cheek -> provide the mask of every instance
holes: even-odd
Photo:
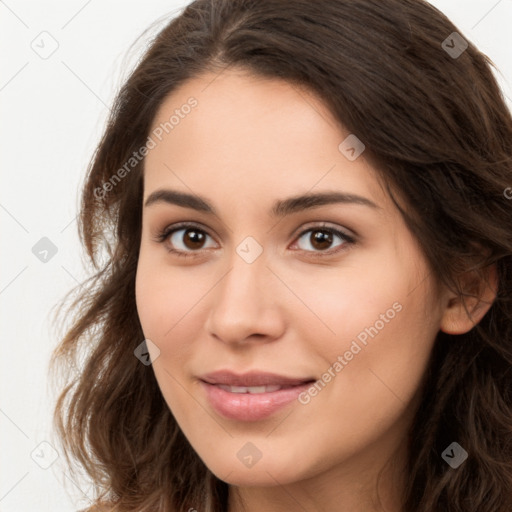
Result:
[[[334,384],[326,384],[336,396],[335,402],[354,409],[383,405],[387,401],[407,401],[412,398],[424,374],[436,335],[439,330],[440,314],[430,289],[430,280],[421,281],[423,275],[413,264],[395,259],[392,265],[389,258],[384,266],[377,261],[367,263],[365,272],[362,267],[357,272],[352,269],[334,279],[318,279],[315,284],[321,287],[322,293],[312,293],[314,283],[301,287],[301,293],[309,298],[308,304],[329,329],[322,327],[318,322],[317,329],[303,329],[309,349],[320,363],[317,368],[322,372],[323,380]]]
[[[403,432],[393,427],[402,421],[406,423],[411,419],[410,414],[426,369],[437,331],[434,309],[428,317],[430,304],[422,286],[409,295],[410,287],[406,281],[390,275],[389,287],[373,287],[366,280],[364,287],[346,284],[352,295],[337,298],[337,318],[333,313],[330,320],[337,336],[309,337],[310,357],[322,362],[317,368],[322,372],[320,380],[310,394],[301,398],[306,413],[303,418],[304,423],[296,428],[307,429],[311,417],[317,418],[328,440],[315,439],[314,444],[319,453],[328,452],[333,465],[340,456],[346,457],[377,440],[386,432]],[[398,433],[395,441],[399,444],[402,433]]]
[[[437,332],[436,321],[426,313],[428,307],[421,293],[407,295],[407,286],[395,293],[384,293],[365,309],[364,313],[356,312],[357,304],[345,303],[344,319],[338,322],[339,333],[343,333],[336,348],[325,352],[330,363],[322,380],[330,379],[330,383],[320,389],[319,395],[323,393],[338,411],[337,419],[332,421],[332,427],[350,432],[356,425],[362,428],[369,425],[380,425],[384,428],[389,427],[404,411],[415,397],[427,367],[429,358]],[[329,369],[336,375],[330,378]],[[324,399],[318,398],[319,407]]]
[[[198,291],[190,288],[187,278],[181,272],[157,264],[141,252],[137,272],[135,290],[137,310],[145,338],[151,340],[159,349],[159,356],[152,359],[152,368],[165,401],[174,414],[184,422],[179,412],[187,409],[191,397],[182,391],[183,371],[192,354],[192,346],[190,342],[190,338],[198,335],[190,330],[195,323],[188,323],[191,305],[198,301],[196,297]]]
[[[141,251],[136,279],[136,301],[139,318],[145,338],[150,340],[158,346],[160,353],[152,367],[163,390],[172,385],[165,376],[167,371],[179,377],[180,382],[187,377],[191,361],[201,341],[205,339],[203,332],[205,315],[210,304],[208,294],[215,281],[207,267],[201,273],[192,267],[179,267],[166,264],[161,257],[155,258],[153,253],[147,255]]]
[[[167,265],[162,260],[162,256],[155,253],[163,253],[163,251],[156,251],[146,250],[142,247],[139,259],[135,287],[136,303],[140,321],[144,332],[147,337],[161,340],[170,334],[180,319],[184,319],[191,306],[197,299],[201,286],[194,286],[199,281],[191,279],[191,275],[185,270]]]
[[[301,337],[308,336],[312,347],[323,353],[330,360],[350,348],[350,342],[358,337],[362,343],[370,337],[366,330],[376,323],[379,332],[387,329],[389,323],[396,323],[401,313],[397,312],[402,306],[407,293],[407,285],[403,275],[398,275],[390,268],[385,269],[369,263],[356,268],[350,267],[327,271],[323,269],[303,275],[294,287],[294,292],[308,308],[297,301],[296,310],[301,314],[294,318]],[[385,318],[381,319],[382,314]]]

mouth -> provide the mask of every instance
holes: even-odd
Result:
[[[283,389],[290,389],[296,386],[280,386],[276,385],[262,386],[234,386],[219,384],[211,384],[217,386],[221,389],[233,393],[244,393],[255,394],[268,393],[282,390]]]
[[[251,372],[244,374],[236,374],[230,371],[224,370],[204,375],[199,379],[202,388],[211,407],[222,416],[231,420],[244,421],[257,421],[267,418],[295,400],[302,392],[307,390],[316,379],[312,378],[295,378],[264,372]]]
[[[234,391],[243,393],[248,392],[260,393],[266,391],[261,391],[261,387],[269,388],[276,387],[271,391],[275,391],[281,388],[288,388],[304,384],[305,383],[315,381],[314,377],[298,378],[285,376],[273,373],[258,371],[254,370],[243,374],[238,374],[229,370],[221,370],[202,375],[199,379],[211,385],[227,386],[234,389]],[[249,391],[258,388],[258,391]],[[247,389],[242,391],[243,387]],[[241,389],[237,391],[236,388]]]

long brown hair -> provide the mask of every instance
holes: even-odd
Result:
[[[144,158],[127,168],[125,163],[147,143],[151,124],[163,99],[184,82],[209,70],[219,74],[229,66],[241,67],[259,76],[282,79],[308,88],[324,100],[337,120],[366,145],[365,157],[375,166],[430,264],[433,278],[465,296],[457,278],[463,270],[481,271],[495,263],[500,284],[495,302],[479,324],[463,335],[438,334],[427,371],[421,405],[409,432],[408,484],[403,497],[403,512],[511,512],[512,500],[512,199],[512,118],[490,66],[495,66],[441,12],[422,0],[196,0],[159,32],[117,95],[106,129],[89,167],[81,198],[79,235],[95,270],[69,307],[74,321],[52,356],[52,369],[65,373],[66,383],[55,407],[55,424],[70,465],[81,464],[96,486],[96,504],[111,499],[118,511],[227,511],[228,486],[208,470],[185,438],[164,400],[150,366],[142,365],[133,352],[144,338],[137,314],[134,290],[140,240]],[[470,454],[458,469],[452,469],[440,455],[455,440]]]

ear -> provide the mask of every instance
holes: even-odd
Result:
[[[484,316],[490,308],[496,297],[498,288],[498,280],[496,264],[485,267],[479,275],[476,270],[469,271],[462,274],[459,278],[460,286],[464,294],[463,296],[450,292],[447,298],[447,304],[441,320],[440,330],[448,334],[452,334],[456,335],[465,333],[471,330]]]

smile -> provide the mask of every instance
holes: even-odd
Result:
[[[265,419],[276,413],[291,403],[297,400],[299,395],[311,386],[313,381],[285,387],[276,385],[260,386],[232,386],[221,384],[212,384],[202,381],[200,383],[207,400],[212,409],[225,418],[238,421],[257,421]]]

